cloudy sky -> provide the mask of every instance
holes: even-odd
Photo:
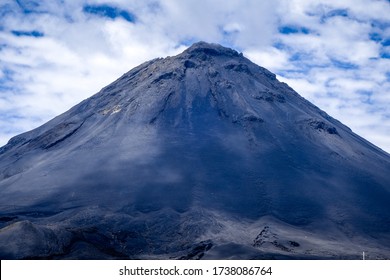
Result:
[[[303,96],[348,126],[354,131],[390,153],[390,0],[199,0],[117,0],[113,1],[85,0],[0,0],[0,146],[5,144],[13,135],[35,128],[96,92],[138,64],[154,58],[177,54],[193,43],[201,40],[223,44],[242,52],[253,61],[277,74],[279,80],[286,82]]]

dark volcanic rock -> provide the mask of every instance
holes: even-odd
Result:
[[[374,258],[390,258],[390,174],[390,159],[389,155],[355,134],[351,130],[310,103],[285,84],[278,81],[273,73],[253,63],[237,52],[219,45],[199,42],[177,56],[146,62],[128,72],[96,94],[40,127],[12,138],[0,151],[0,259],[42,258],[63,259],[153,258],[222,259],[226,258],[253,259],[269,258],[324,259],[360,258],[362,250]]]

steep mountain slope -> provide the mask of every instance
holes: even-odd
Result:
[[[212,258],[216,259],[235,258],[359,258],[363,251],[371,258],[390,258],[390,156],[354,133],[347,127],[307,101],[267,70],[256,65],[235,51],[221,46],[200,42],[176,56],[149,61],[133,69],[95,95],[37,129],[12,138],[0,151],[0,258]]]

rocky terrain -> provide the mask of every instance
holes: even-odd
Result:
[[[179,55],[146,62],[128,72],[96,94],[40,127],[12,138],[0,151],[0,259],[361,259],[363,250],[370,259],[390,259],[390,155],[353,133],[350,129],[303,98],[287,85],[278,81],[273,73],[253,63],[236,51],[218,45],[199,42]]]

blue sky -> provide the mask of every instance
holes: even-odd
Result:
[[[354,131],[390,153],[390,2],[386,0],[328,0],[324,1],[304,0],[212,0],[208,1],[190,0],[146,0],[142,1],[128,0],[103,1],[97,0],[45,0],[41,1],[19,0],[0,0],[0,145],[5,144],[14,135],[35,128],[93,94],[128,70],[147,60],[178,54],[192,43],[200,40],[219,43],[236,49],[255,62],[277,74],[278,79],[287,83],[303,96],[350,127]]]

